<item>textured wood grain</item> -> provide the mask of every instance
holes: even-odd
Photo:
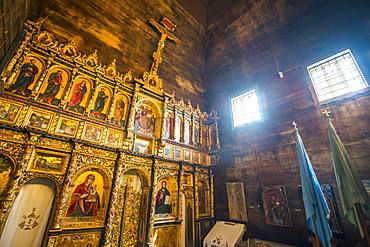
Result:
[[[136,77],[141,77],[145,71],[149,71],[152,60],[151,56],[156,48],[160,35],[149,23],[150,17],[160,21],[164,15],[178,25],[174,33],[181,41],[180,45],[167,42],[163,56],[163,61],[159,69],[159,74],[164,81],[164,87],[167,92],[175,91],[179,98],[189,99],[195,103],[202,103],[203,85],[203,73],[205,61],[205,27],[201,24],[182,7],[177,3],[171,0],[151,1],[147,0],[139,1],[123,1],[99,0],[95,1],[59,0],[54,0],[48,6],[45,13],[48,17],[45,27],[62,39],[74,39],[82,51],[90,52],[97,48],[100,59],[106,64],[110,63],[113,59],[117,59],[117,66],[120,71],[126,72],[130,67]]]

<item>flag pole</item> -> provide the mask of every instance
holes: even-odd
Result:
[[[356,203],[355,205],[355,209],[360,219],[360,223],[365,235],[366,241],[367,239],[368,246],[370,246],[370,238],[368,230],[366,224],[365,218],[362,210],[360,204]]]
[[[320,243],[318,235],[317,225],[316,221],[315,214],[312,215],[312,219],[314,226],[315,242],[315,247],[319,247],[321,246]],[[292,124],[294,128],[295,133],[296,132],[298,132],[297,124],[294,120]]]
[[[356,212],[354,212],[358,215],[360,222],[360,227],[363,229],[366,240],[368,244],[369,247],[370,245],[370,238],[366,223],[365,219],[364,214],[361,207],[359,203],[355,203],[354,207]],[[321,112],[327,117],[327,119],[330,123],[331,119],[330,116],[331,112],[327,110],[323,111],[325,112]]]
[[[315,213],[312,217],[312,218],[314,225],[315,234],[316,246],[314,247],[319,247],[321,246],[320,243],[318,236],[317,225],[315,215]]]

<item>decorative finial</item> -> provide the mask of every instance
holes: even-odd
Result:
[[[328,118],[330,118],[331,112],[326,109],[324,110],[326,111],[321,112]]]
[[[292,124],[294,127],[295,131],[298,131],[297,124],[294,120],[292,123]]]

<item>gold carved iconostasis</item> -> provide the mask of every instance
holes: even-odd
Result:
[[[57,41],[51,33],[41,30],[41,22],[25,22],[25,36],[1,73],[2,91],[0,98],[0,231],[1,235],[0,246],[201,246],[201,242],[212,225],[214,213],[213,196],[213,176],[212,167],[216,164],[219,147],[218,132],[218,117],[215,111],[208,114],[188,102],[175,100],[175,96],[164,93],[163,84],[156,72],[161,60],[162,44],[174,29],[169,20],[164,18],[160,24],[151,19],[151,23],[162,33],[151,70],[138,79],[131,70],[124,74],[119,73],[114,61],[109,65],[102,65],[99,61],[97,50],[90,55],[82,54],[73,41],[65,44]]]

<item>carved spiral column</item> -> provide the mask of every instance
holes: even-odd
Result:
[[[165,98],[165,100],[163,104],[162,113],[163,118],[162,116],[161,126],[162,124],[161,130],[161,134],[160,138],[163,140],[165,137],[166,121],[166,120],[168,116],[167,110],[168,102],[168,98]]]
[[[178,199],[179,197],[178,208],[178,216],[179,220],[185,220],[182,210],[182,208],[183,202],[185,205],[185,201],[183,201],[182,195],[185,193],[184,185],[186,184],[184,180],[184,169],[181,169],[180,174],[179,192]]]
[[[198,189],[199,173],[200,172],[196,169],[194,173],[194,181],[195,197],[195,218],[198,219],[199,217],[199,204]]]
[[[109,111],[107,115],[107,118],[110,122],[112,120],[115,108],[116,98],[117,100],[118,89],[117,84],[113,90],[113,95],[111,100],[111,104],[110,104],[111,106]]]
[[[211,209],[211,217],[214,217],[214,175],[211,169],[209,174],[210,178],[210,193]]]
[[[72,89],[72,88],[74,81],[78,74],[78,69],[76,68],[74,69],[73,69],[71,78],[70,79],[68,83],[67,82],[67,87],[62,97],[61,104],[61,105],[65,105],[67,102],[68,95],[69,95]]]
[[[111,206],[108,217],[108,220],[105,232],[105,240],[103,246],[108,247],[114,246],[118,246],[119,242],[121,221],[122,220],[121,215],[123,211],[123,206],[124,206],[122,193],[123,187],[123,181],[122,177],[126,168],[125,159],[120,158],[118,165],[117,173],[112,195],[111,200]]]
[[[158,181],[158,174],[159,168],[157,167],[155,167],[153,171],[153,186],[152,197],[150,208],[149,228],[148,241],[147,246],[154,247],[155,241],[154,223],[155,221],[154,217],[155,215],[155,208],[156,194],[155,187]]]
[[[125,148],[129,150],[132,150],[133,148],[133,124],[135,113],[135,107],[137,102],[138,96],[137,92],[139,89],[140,86],[137,82],[135,85],[135,90],[132,97],[130,109],[128,117],[127,129],[127,134],[125,142]]]
[[[56,215],[54,220],[53,227],[55,229],[59,229],[62,222],[62,218],[63,212],[67,206],[69,201],[69,197],[66,195],[69,195],[71,191],[72,187],[71,184],[73,176],[77,170],[77,166],[73,165],[74,164],[75,164],[78,158],[79,154],[73,153],[70,161],[71,167],[70,165],[71,168],[68,173],[66,177],[66,182],[63,187],[62,190],[64,192],[58,204],[58,207],[56,211]]]
[[[92,86],[91,91],[89,97],[90,95],[90,98],[86,108],[85,115],[88,115],[89,114],[92,107],[93,102],[95,93],[95,91],[97,88],[99,84],[100,80],[100,79],[98,76],[95,80],[95,82],[96,83],[92,84],[96,86]]]

